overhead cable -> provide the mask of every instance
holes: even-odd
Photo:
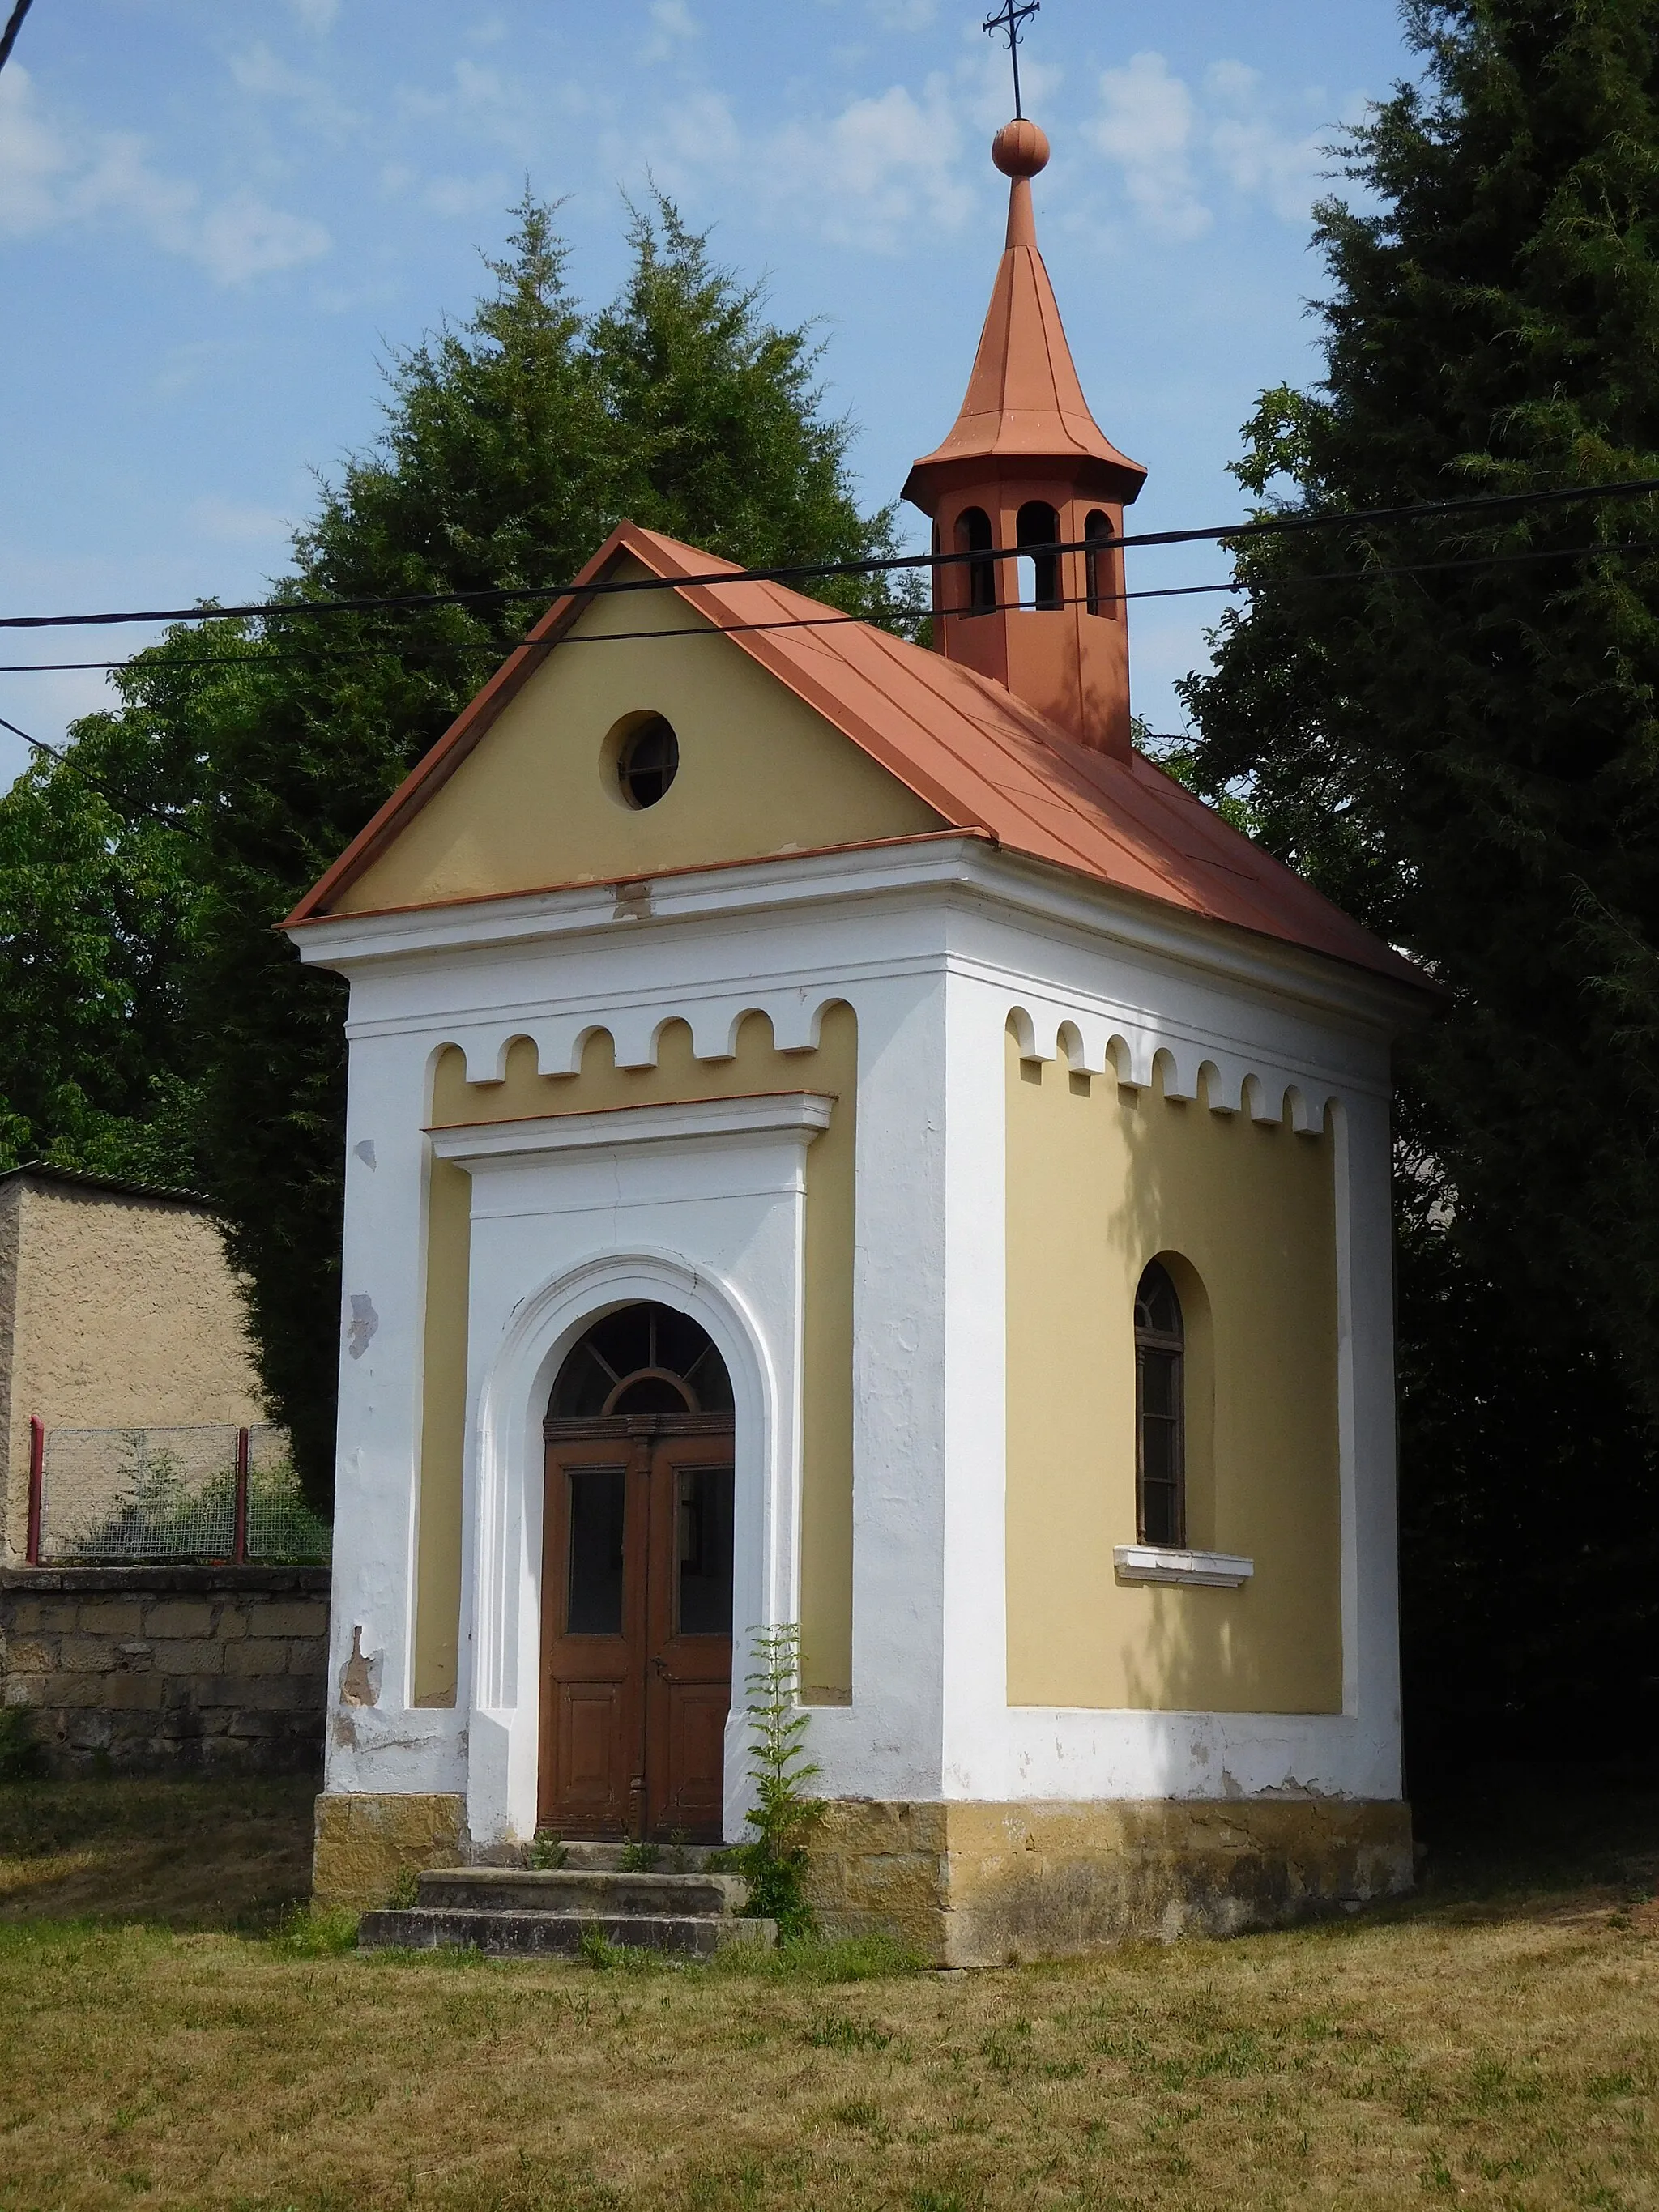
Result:
[[[548,652],[556,646],[593,645],[863,624],[879,629],[868,617],[837,611],[811,617],[781,617],[746,623],[702,623],[682,628],[567,634],[556,638],[527,635],[510,643],[491,639],[427,641],[403,649],[394,641],[348,647],[323,647],[293,653],[259,647],[240,654],[194,656],[185,664],[164,664],[170,677],[198,668],[255,669],[271,663],[328,663],[449,653],[477,653],[503,660],[520,650]],[[1600,542],[1570,547],[1533,548],[1462,558],[1276,576],[1265,584],[1233,580],[1194,585],[1085,593],[1042,600],[1000,601],[1001,611],[1042,611],[1183,596],[1231,594],[1395,579],[1547,561],[1659,552],[1659,540],[1629,543]],[[0,665],[0,674],[31,672],[117,672],[137,666],[153,647],[122,659]],[[918,622],[926,619],[973,620],[984,611],[933,608],[885,611],[883,621]]]
[[[3,68],[12,52],[25,18],[32,3],[32,0],[16,0],[3,31],[0,33],[0,70]]]
[[[230,619],[262,620],[503,604],[528,599],[544,603],[646,592],[770,582],[786,583],[997,562],[1066,553],[1100,553],[1128,548],[1236,540],[1318,529],[1374,527],[1480,512],[1499,513],[1572,502],[1597,503],[1659,495],[1659,477],[1528,492],[1473,495],[1449,501],[1366,510],[1286,514],[1194,529],[1128,534],[1064,543],[714,571],[679,576],[605,579],[549,586],[487,587],[469,591],[305,600],[284,599],[227,606],[210,605],[60,615],[0,617],[0,629],[103,626]]]

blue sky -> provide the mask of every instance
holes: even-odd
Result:
[[[624,196],[653,176],[738,270],[768,276],[780,319],[819,319],[832,403],[859,420],[858,474],[871,506],[895,495],[911,458],[938,442],[959,404],[999,249],[1006,188],[988,165],[988,136],[1011,110],[1006,62],[978,30],[985,0],[37,0],[0,85],[0,610],[25,613],[258,596],[325,472],[376,432],[384,354],[470,307],[523,181],[558,199],[581,294],[605,298],[623,270]],[[1045,0],[1025,46],[1026,106],[1049,131],[1055,159],[1037,188],[1039,229],[1087,392],[1107,434],[1151,470],[1134,522],[1155,529],[1224,520],[1241,503],[1225,469],[1258,389],[1316,369],[1304,303],[1322,285],[1308,225],[1332,131],[1410,70],[1392,0]],[[1159,729],[1176,726],[1173,679],[1200,661],[1217,600],[1143,601],[1131,611],[1135,702]],[[97,674],[0,674],[0,714],[49,741],[106,694]],[[1202,581],[1226,572],[1213,550],[1139,554],[1131,586]],[[91,659],[143,633],[71,632],[0,653],[4,661]],[[0,775],[16,772],[24,749],[0,732]]]

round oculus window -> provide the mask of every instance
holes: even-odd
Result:
[[[623,796],[629,805],[641,810],[659,803],[675,780],[679,763],[679,750],[676,732],[665,718],[657,714],[644,720],[627,735],[617,756],[617,772]]]

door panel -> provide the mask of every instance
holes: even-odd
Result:
[[[680,1434],[677,1422],[633,1419],[610,1449],[590,1422],[586,1437],[563,1443],[550,1422],[543,1574],[544,1667],[538,1820],[570,1837],[633,1836],[718,1841],[721,1832],[725,1726],[731,1698],[732,1468],[729,1425]]]
[[[610,1828],[619,1826],[626,1814],[629,1777],[625,1770],[624,1686],[618,1682],[565,1680],[556,1683],[556,1765],[560,1779],[556,1820]]]
[[[665,1686],[667,1706],[667,1774],[657,1827],[665,1835],[683,1828],[690,1838],[719,1837],[723,1808],[724,1737],[730,1702],[729,1680],[718,1683],[669,1682]]]
[[[548,1450],[543,1575],[544,1659],[538,1822],[563,1832],[599,1837],[627,1834],[643,1780],[641,1735],[647,1522],[644,1455],[635,1449],[604,1458],[589,1444]]]
[[[731,1698],[732,1473],[731,1437],[664,1437],[653,1453],[647,1609],[652,1665],[646,1683],[647,1804],[653,1833],[665,1838],[681,1831],[692,1841],[720,1839],[724,1774],[724,1729]]]

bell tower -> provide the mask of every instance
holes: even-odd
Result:
[[[966,396],[956,424],[942,445],[912,466],[903,495],[934,520],[934,550],[963,555],[1029,552],[1026,557],[952,562],[934,570],[935,645],[946,657],[999,681],[1084,744],[1127,758],[1131,750],[1127,618],[1120,538],[1124,507],[1136,498],[1147,472],[1113,447],[1092,419],[1071,355],[1051,283],[1036,243],[1030,181],[1049,161],[1048,140],[1033,122],[1018,117],[996,134],[992,161],[1012,181],[1006,242]],[[1102,540],[1102,550],[1054,553],[1054,545],[1086,546]]]

